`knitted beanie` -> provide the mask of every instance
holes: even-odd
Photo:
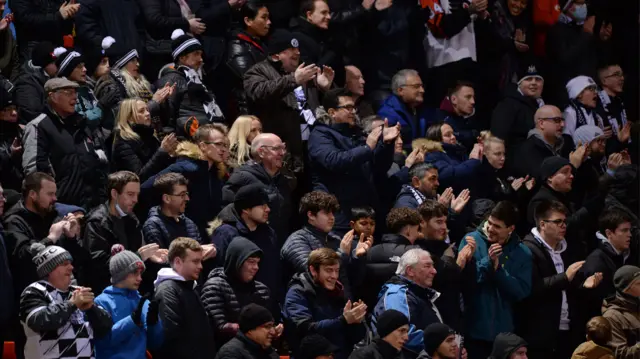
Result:
[[[57,77],[69,77],[75,68],[79,65],[85,61],[81,54],[75,51],[68,51],[63,48],[58,48],[60,49],[64,49],[64,52],[60,53],[56,53],[57,57],[56,60],[56,64],[58,68]],[[54,51],[59,51],[57,49]]]
[[[240,313],[238,321],[240,331],[245,334],[249,331],[253,330],[269,322],[273,322],[274,319],[270,311],[265,308],[264,307],[254,303],[250,303],[243,308]]]
[[[424,346],[425,352],[431,356],[433,356],[436,351],[449,335],[455,334],[455,331],[445,324],[441,323],[433,323],[425,328],[423,333],[424,339]]]
[[[33,261],[37,268],[37,273],[40,278],[44,278],[48,275],[60,265],[61,265],[66,261],[73,261],[71,254],[65,249],[61,247],[53,245],[46,247],[40,243],[35,243],[31,245],[29,250],[33,256]]]
[[[176,63],[180,56],[186,55],[189,53],[199,50],[203,50],[201,43],[195,38],[184,33],[184,31],[180,29],[177,29],[173,31],[171,38],[172,42],[172,55]]]
[[[407,317],[402,313],[396,310],[391,309],[385,311],[377,318],[376,327],[379,338],[384,338],[391,333],[404,325],[408,325],[409,321]]]
[[[614,277],[614,284],[615,288],[618,292],[622,293],[628,289],[636,280],[640,278],[640,268],[635,266],[628,265],[624,265],[615,272]]]
[[[121,244],[114,244],[111,252],[112,256],[109,261],[109,269],[111,276],[111,283],[116,284],[124,280],[129,274],[134,273],[139,270],[145,271],[145,265],[139,256],[131,251],[125,250]]]

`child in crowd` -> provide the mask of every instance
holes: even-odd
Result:
[[[579,346],[574,352],[571,359],[614,359],[613,351],[611,349],[608,344],[612,337],[611,326],[608,320],[601,316],[592,318],[588,323],[586,327],[587,333],[586,337],[587,341]]]

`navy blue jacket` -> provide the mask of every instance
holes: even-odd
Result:
[[[472,148],[475,143],[477,143],[477,137],[479,136],[479,132],[475,125],[476,118],[473,114],[466,118],[458,115],[454,112],[449,100],[444,100],[440,109],[438,109],[436,117],[439,122],[443,122],[450,125],[458,142],[465,146],[467,148]]]
[[[285,293],[282,284],[282,276],[281,263],[279,259],[279,248],[276,232],[267,224],[259,224],[255,231],[250,231],[244,223],[233,207],[231,203],[221,211],[218,218],[223,223],[213,231],[210,240],[216,247],[217,251],[216,258],[216,267],[223,267],[225,262],[226,250],[230,243],[235,237],[240,236],[248,239],[255,244],[262,250],[263,254],[260,264],[260,269],[256,275],[255,280],[263,283],[270,288],[274,298],[281,299]]]
[[[323,336],[340,349],[334,352],[334,359],[347,359],[353,349],[353,345],[363,339],[365,334],[365,327],[361,324],[348,325],[343,316],[343,310],[347,300],[340,285],[337,284],[336,289],[330,292],[315,283],[308,271],[294,275],[286,296],[283,308],[283,317],[285,321],[285,333],[294,358],[299,348],[299,342],[305,335],[317,333]]]
[[[222,193],[223,181],[218,176],[218,169],[215,165],[210,168],[207,161],[186,157],[180,157],[172,164],[160,172],[156,175],[151,177],[142,184],[142,190],[147,191],[153,188],[153,183],[158,176],[163,174],[172,172],[179,173],[185,176],[189,182],[188,185],[188,190],[191,196],[186,208],[185,215],[194,221],[198,228],[202,238],[206,238],[206,230],[208,223],[216,217],[222,208]],[[155,198],[160,198],[158,193]]]
[[[390,168],[393,161],[393,144],[384,144],[380,142],[374,150],[366,145],[364,136],[361,131],[346,124],[335,124],[331,126],[318,124],[311,133],[308,143],[311,174],[314,190],[327,192],[335,195],[340,203],[341,210],[336,215],[334,230],[339,233],[346,233],[349,229],[350,212],[353,207],[370,206],[375,209],[377,214],[383,212],[381,205],[383,195],[379,195],[376,186],[387,178],[386,172]]]
[[[154,206],[149,212],[149,216],[145,222],[142,229],[144,238],[146,243],[155,243],[164,249],[168,249],[171,242],[178,237],[187,237],[202,242],[198,228],[194,222],[183,214],[179,216],[177,221],[173,218],[165,216],[161,211],[159,206]]]
[[[445,152],[430,152],[425,157],[425,162],[432,164],[438,169],[440,187],[443,188],[453,187],[454,193],[458,193],[464,189],[469,188],[473,181],[481,164],[481,160],[472,159],[468,159],[465,147],[458,145],[451,145],[442,143]]]
[[[404,104],[398,96],[392,94],[384,101],[381,107],[378,111],[378,116],[387,119],[390,126],[394,126],[399,122],[401,125],[401,135],[403,142],[403,148],[410,153],[412,141],[415,139],[425,137],[428,124],[426,120],[419,110],[416,114],[412,114],[410,109]]]

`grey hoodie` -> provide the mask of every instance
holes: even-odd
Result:
[[[546,141],[543,135],[539,129],[535,128],[528,132],[528,138],[533,137],[535,137],[541,140],[545,145],[548,148],[556,155],[560,156],[561,154],[561,150],[564,144],[564,138],[561,136],[558,137],[555,146],[553,146]]]

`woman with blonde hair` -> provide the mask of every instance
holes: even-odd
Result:
[[[174,134],[170,134],[163,139],[161,144],[154,134],[154,129],[151,124],[151,116],[146,103],[138,98],[124,99],[120,105],[117,121],[114,128],[114,139],[111,158],[111,168],[112,172],[125,170],[133,172],[139,176],[141,181],[145,180],[159,172],[172,163],[171,155],[175,153],[178,142]]]
[[[256,116],[246,115],[237,118],[230,129],[228,137],[230,142],[230,146],[228,165],[232,168],[237,168],[250,160],[251,141],[257,136],[262,133],[262,125],[260,121]]]

